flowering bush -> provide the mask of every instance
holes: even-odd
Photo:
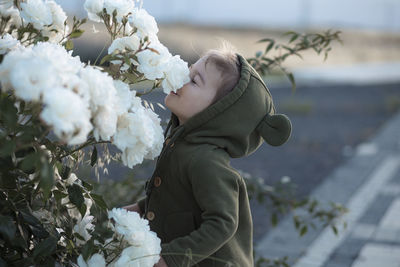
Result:
[[[189,81],[189,66],[178,56],[173,56],[157,37],[158,28],[155,19],[132,0],[86,0],[84,6],[90,20],[104,23],[111,37],[112,42],[105,57],[101,61],[102,67],[88,65],[82,62],[78,56],[73,56],[73,39],[82,35],[81,25],[87,21],[73,18],[73,25],[68,26],[66,14],[59,5],[52,0],[5,0],[0,2],[0,173],[0,228],[1,242],[0,263],[17,266],[28,265],[57,264],[75,266],[125,266],[129,265],[152,266],[158,262],[161,249],[160,240],[150,229],[147,221],[135,213],[120,209],[108,211],[102,196],[92,193],[92,186],[74,175],[80,164],[97,165],[99,160],[96,144],[112,144],[119,149],[120,153],[105,159],[121,159],[123,164],[131,168],[147,159],[154,159],[162,150],[163,136],[158,115],[151,109],[144,106],[136,91],[130,88],[133,84],[146,80],[153,81],[153,89],[161,85],[165,93],[175,91]],[[93,216],[95,210],[108,214],[108,220],[100,221]],[[94,147],[90,156],[85,153],[88,146]]]

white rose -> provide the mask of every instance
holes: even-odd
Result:
[[[132,35],[132,36],[123,37],[115,39],[110,46],[108,50],[108,54],[112,54],[114,51],[118,51],[121,53],[127,52],[126,51],[126,49],[128,49],[132,51],[137,51],[140,45],[140,40],[136,35]]]
[[[153,16],[149,15],[147,11],[145,9],[141,9],[135,8],[131,15],[129,15],[128,20],[132,28],[135,27],[139,30],[138,31],[137,33],[142,39],[147,36],[156,36],[159,30],[156,22]]]
[[[145,154],[147,153],[147,147],[144,143],[139,142],[133,147],[129,147],[125,149],[121,155],[121,159],[123,164],[128,167],[131,168],[134,166],[143,162]]]
[[[63,87],[68,89],[82,98],[82,100],[89,104],[90,101],[90,96],[89,87],[86,81],[82,80],[80,77],[75,74],[65,73],[63,73],[59,76],[61,76],[62,85]]]
[[[141,107],[141,99],[140,97],[136,97],[136,91],[134,90],[130,90],[129,85],[119,80],[114,80],[114,85],[117,91],[117,101],[118,105],[116,107],[116,112],[119,116],[127,112],[133,107],[136,106],[140,105]]]
[[[150,120],[152,121],[152,125],[154,138],[154,141],[149,148],[147,153],[144,157],[147,159],[153,159],[158,156],[161,152],[163,146],[164,138],[163,130],[160,124],[162,122],[161,121],[157,114],[150,109],[145,109],[145,112]]]
[[[150,230],[147,220],[140,217],[140,215],[136,212],[129,211],[125,209],[119,208],[114,208],[110,211],[108,211],[108,218],[113,219],[115,223],[114,227],[114,231],[124,238],[130,245],[139,246],[144,245],[146,235]]]
[[[86,0],[84,4],[84,7],[88,14],[88,18],[93,21],[97,22],[101,22],[101,18],[96,14],[98,14],[103,12],[104,0]]]
[[[83,255],[79,255],[77,262],[79,267],[105,267],[106,265],[106,263],[104,258],[101,254],[95,253],[97,254],[94,254],[89,258],[87,262],[85,262],[82,256]]]
[[[92,223],[94,217],[89,215],[86,215],[86,216],[81,219],[83,220],[78,221],[78,222],[73,228],[73,232],[78,234],[85,240],[82,240],[78,238],[77,237],[76,242],[78,245],[82,245],[84,244],[91,238],[91,234],[88,232],[94,230],[94,226]]]
[[[55,134],[60,138],[66,141],[68,144],[73,145],[80,144],[86,141],[88,133],[92,130],[92,126],[90,122],[90,111],[88,108],[86,103],[77,95],[67,89],[61,88],[53,88],[52,90],[48,90],[44,95],[44,102],[45,106],[40,116],[48,125],[52,126]]]
[[[122,17],[125,16],[134,9],[134,1],[132,0],[105,0],[104,3],[104,7],[109,15],[112,16],[113,12],[116,11],[117,13],[116,18],[119,23],[122,21]]]
[[[73,185],[76,180],[78,180],[77,176],[75,175],[77,174],[71,173],[69,177],[65,180],[65,184],[68,186],[69,186]]]
[[[93,121],[94,125],[94,129],[93,134],[96,140],[99,142],[100,136],[102,140],[109,141],[111,137],[115,134],[117,125],[117,119],[118,117],[116,112],[114,106],[108,105],[104,105],[99,108],[94,116],[94,120]]]
[[[113,138],[113,143],[123,152],[121,157],[123,164],[131,168],[135,165],[141,163],[144,158],[153,158],[161,153],[163,138],[163,132],[158,115],[153,112],[152,110],[143,108],[136,108],[134,112],[126,113],[118,117],[117,131]]]
[[[159,42],[153,43],[148,46],[157,51],[158,53],[152,51],[148,49],[137,53],[137,57],[139,64],[137,68],[138,71],[144,74],[147,79],[152,80],[163,78],[164,76],[163,68],[165,67],[162,65],[172,57],[167,48]]]
[[[108,74],[101,71],[91,66],[88,66],[80,70],[80,76],[88,85],[89,90],[90,94],[90,109],[92,110],[92,114],[96,114],[97,110],[102,106],[110,105],[115,107],[116,99],[116,90],[114,86],[113,80]]]
[[[12,0],[1,0],[0,3],[0,15],[3,15],[3,12],[7,12],[5,11],[13,7],[14,5],[14,1]]]
[[[42,32],[43,35],[49,37],[49,41],[52,42],[57,43],[61,41],[64,35],[64,33],[69,30],[69,26],[65,25],[65,32],[64,31],[64,22],[66,21],[67,17],[67,16],[62,8],[56,3],[52,0],[46,0],[46,4],[50,10],[52,15],[52,21],[53,21],[52,25],[43,29]]]
[[[67,15],[66,14],[60,5],[58,5],[55,1],[51,0],[47,0],[46,3],[46,4],[49,8],[52,14],[52,19],[53,21],[52,26],[53,26],[58,29],[62,29],[64,27],[64,23],[67,19]]]
[[[24,20],[25,22],[33,24],[34,28],[41,30],[45,25],[49,25],[52,24],[52,16],[50,8],[41,0],[27,0],[26,3],[24,2],[20,4],[21,8],[21,16]]]
[[[132,147],[137,143],[137,139],[135,135],[135,131],[136,123],[139,123],[139,120],[135,118],[135,114],[131,113],[125,113],[118,117],[117,128],[116,134],[114,135],[113,140],[113,144],[114,144],[122,151],[123,151],[128,147]]]
[[[8,53],[8,52],[17,48],[21,46],[19,41],[11,35],[7,33],[5,35],[1,37],[0,42],[0,55],[2,55]]]
[[[33,55],[33,52],[31,47],[27,48],[23,46],[18,46],[20,47],[16,47],[16,49],[11,51],[5,55],[1,64],[0,65],[0,75],[1,89],[5,91],[12,89],[10,74],[18,62],[30,59]]]
[[[72,51],[67,51],[63,46],[56,44],[48,42],[38,42],[33,48],[33,52],[35,55],[35,57],[41,58],[51,62],[52,66],[56,69],[59,74],[77,74],[84,65],[80,60],[79,56],[72,56]],[[62,82],[65,83],[64,79]]]
[[[47,62],[38,58],[29,58],[29,59],[18,61],[14,66],[10,72],[10,80],[16,96],[26,101],[38,101],[45,91],[47,91],[57,86],[57,73],[53,66]]]
[[[170,58],[166,64],[164,64],[164,68],[165,76],[164,80],[162,82],[163,91],[168,95],[171,91],[175,91],[180,88],[185,84],[190,81],[189,73],[190,73],[187,62],[182,60],[179,55],[175,55],[174,57]]]
[[[137,266],[152,266],[158,262],[160,258],[159,254],[161,251],[160,240],[154,232],[146,232],[146,239],[145,243],[141,246],[132,246],[125,248],[122,252],[120,256],[115,263],[114,267]]]

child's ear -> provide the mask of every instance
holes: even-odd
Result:
[[[290,119],[286,115],[282,114],[266,114],[263,118],[259,124],[257,125],[256,129],[263,138],[267,143],[273,146],[278,146],[284,144],[289,138],[291,133],[292,127]]]

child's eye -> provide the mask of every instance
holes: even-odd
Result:
[[[191,82],[195,84],[196,84],[195,80],[193,79],[191,79]]]

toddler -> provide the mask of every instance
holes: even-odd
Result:
[[[291,132],[291,122],[284,114],[276,114],[271,94],[261,78],[245,58],[225,45],[223,49],[207,51],[195,64],[190,66],[190,81],[175,93],[171,92],[164,100],[165,104],[171,111],[171,118],[165,131],[165,142],[161,153],[157,159],[155,171],[146,184],[146,196],[137,203],[124,208],[138,212],[148,220],[151,230],[156,232],[161,240],[162,251],[160,260],[155,266],[179,267],[184,266],[229,266],[248,267],[253,266],[253,230],[251,212],[245,182],[238,172],[230,164],[230,158],[244,157],[252,153],[265,141],[271,145],[277,146],[287,142]]]

